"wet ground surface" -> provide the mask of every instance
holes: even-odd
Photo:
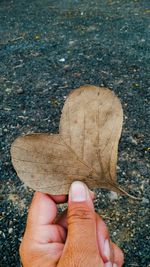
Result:
[[[130,193],[141,198],[141,201],[134,201],[126,197],[118,196],[107,191],[98,189],[95,204],[96,209],[103,217],[109,226],[112,239],[125,251],[125,266],[149,267],[149,231],[148,224],[149,190],[148,186],[149,172],[149,154],[150,150],[148,140],[149,122],[148,118],[150,114],[148,103],[150,95],[149,73],[150,47],[150,12],[148,0],[132,1],[127,0],[76,1],[25,0],[17,1],[1,0],[0,4],[1,20],[0,24],[1,38],[0,66],[1,70],[0,83],[1,121],[0,135],[2,152],[0,156],[2,164],[0,178],[1,188],[0,203],[2,212],[0,219],[1,227],[0,231],[1,245],[0,267],[20,266],[18,252],[18,247],[24,230],[28,208],[33,192],[25,187],[16,176],[10,161],[10,145],[17,136],[25,133],[38,132],[58,132],[60,112],[67,94],[73,89],[85,84],[91,84],[109,87],[118,95],[122,102],[124,113],[124,121],[122,137],[119,144],[118,178],[119,184]]]

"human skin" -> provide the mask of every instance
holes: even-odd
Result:
[[[58,196],[51,196],[40,192],[36,192],[33,198],[29,211],[25,233],[20,246],[20,254],[23,267],[105,267],[122,267],[124,259],[123,253],[110,239],[108,230],[102,218],[95,212],[92,199],[93,195],[84,183],[80,182],[73,182],[69,191],[68,204],[68,209],[61,216],[57,216],[57,204],[66,202],[68,197],[64,195]]]

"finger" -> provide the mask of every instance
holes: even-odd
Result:
[[[109,233],[108,229],[105,223],[102,219],[98,214],[96,214],[96,218],[97,234],[97,238],[99,250],[99,252],[104,262],[105,263],[110,261],[112,262],[114,261],[114,257],[113,253],[114,253],[110,240]]]
[[[58,204],[62,203],[66,203],[68,200],[68,195],[49,195],[54,201],[54,202]],[[91,197],[94,202],[95,196],[95,192],[94,192],[90,190],[89,189]]]
[[[46,225],[52,223],[53,223],[57,213],[57,207],[55,202],[46,194],[38,192],[37,191],[34,195],[29,211],[28,216],[27,223],[27,227],[34,225],[38,226],[41,225]]]
[[[56,204],[65,203],[68,201],[68,195],[49,195],[50,198],[53,199]]]
[[[69,209],[66,209],[66,210],[62,212],[62,213],[57,215],[55,222],[57,224],[58,224],[66,229],[67,229],[68,225],[67,224],[67,210]],[[95,193],[90,190],[89,189],[91,197],[94,202],[95,197]]]
[[[122,266],[124,262],[124,256],[123,252],[115,243],[111,242],[114,252],[114,264],[117,264],[115,265],[117,266],[114,265],[114,267],[121,267],[122,267]]]
[[[87,187],[84,183],[77,181],[78,182],[73,182],[69,191],[69,197],[67,217],[68,227],[67,239],[64,248],[63,254],[59,262],[60,266],[72,266],[72,258],[74,261],[74,266],[78,266],[80,265],[90,267],[94,265],[95,267],[99,266],[103,266],[102,260],[99,254],[97,242],[96,231],[96,217],[92,200],[89,191]]]
[[[31,213],[31,219],[30,217],[29,220],[32,219],[32,224],[34,217],[33,219],[32,213],[36,213],[38,212],[39,217],[43,217],[44,221],[42,224],[52,223],[57,213],[57,209],[56,204],[64,203],[68,200],[68,196],[66,195],[50,195],[38,192],[37,191],[34,195],[33,200],[30,207],[29,214],[29,218],[30,216]],[[37,220],[35,216],[35,221],[37,225],[38,221]]]
[[[53,225],[35,226],[31,228],[26,229],[25,233],[24,238],[25,239],[29,238],[35,241],[36,241],[36,243],[44,244],[53,243],[65,243],[67,233],[65,229],[62,227],[58,225],[52,224]]]
[[[96,197],[95,192],[94,192],[90,190],[89,191],[92,201],[94,201]]]
[[[105,223],[102,219],[98,214],[96,214],[97,230],[98,245],[100,254],[104,261],[105,262],[110,261],[108,260],[114,261],[114,257],[113,252],[114,252],[110,240],[109,233],[107,227]],[[67,210],[65,210],[57,220],[57,224],[61,225],[63,228],[67,229]],[[105,240],[108,240],[108,244],[110,241],[110,252],[109,250],[107,242],[106,241],[105,248],[104,247]],[[104,252],[103,250],[104,248]]]
[[[55,220],[55,222],[56,224],[61,226],[62,227],[67,230],[68,226],[67,221],[67,213],[68,209],[64,210],[61,214],[58,214]]]
[[[61,256],[63,251],[64,245],[63,243],[54,243],[48,244],[50,243],[44,244],[44,245],[40,243],[38,244],[33,241],[32,243],[28,237],[28,240],[21,243],[19,250],[20,256],[21,258],[22,266],[30,267],[41,266],[39,267],[46,266],[52,267],[56,266]]]

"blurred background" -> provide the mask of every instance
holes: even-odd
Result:
[[[33,193],[31,189],[25,187],[18,178],[11,164],[10,153],[10,147],[13,140],[19,135],[34,132],[45,132],[58,133],[60,114],[65,98],[71,90],[85,84],[90,84],[107,87],[113,90],[121,100],[124,112],[124,120],[122,136],[119,144],[118,173],[118,182],[124,189],[135,196],[140,197],[142,201],[134,201],[125,196],[118,196],[117,194],[100,189],[96,189],[97,197],[95,203],[96,210],[102,215],[110,230],[112,239],[125,251],[125,266],[142,267],[149,267],[149,228],[148,209],[149,205],[148,190],[149,169],[150,165],[149,157],[150,147],[148,143],[150,108],[148,104],[150,96],[149,74],[150,70],[150,4],[148,0],[75,0],[19,0],[0,0],[0,7],[0,115],[0,138],[1,150],[0,157],[1,161],[0,174],[0,208],[1,212],[0,219],[0,267],[20,267],[18,249],[25,227],[27,212]]]

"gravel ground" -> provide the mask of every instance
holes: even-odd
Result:
[[[118,196],[106,190],[98,189],[95,204],[95,208],[103,217],[109,226],[112,239],[125,251],[125,266],[149,267],[149,229],[148,208],[149,204],[148,193],[148,170],[150,166],[148,137],[149,123],[148,118],[150,113],[148,102],[150,95],[150,85],[148,80],[149,72],[150,48],[149,31],[150,13],[148,0],[103,0],[99,1],[71,0],[29,0],[12,1],[1,0],[0,4],[1,20],[1,47],[0,62],[1,74],[0,78],[1,120],[0,133],[2,152],[0,156],[2,161],[0,178],[1,188],[0,203],[2,212],[0,219],[1,227],[0,231],[1,245],[0,267],[20,267],[18,248],[24,230],[28,208],[33,192],[21,183],[12,167],[10,159],[10,145],[15,138],[23,133],[40,132],[48,132],[57,133],[59,124],[60,112],[67,94],[73,89],[84,84],[91,84],[110,87],[118,95],[122,102],[124,113],[124,120],[123,131],[119,149],[118,172],[118,181],[121,186],[134,195],[140,197],[142,201],[134,201],[126,197]]]

